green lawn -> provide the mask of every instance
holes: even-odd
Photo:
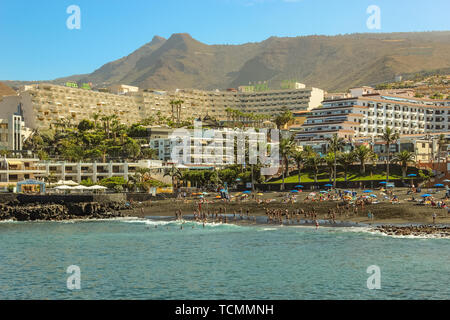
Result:
[[[387,179],[385,174],[374,174],[371,176],[370,174],[363,176],[358,173],[348,173],[347,181],[359,181],[378,180],[382,181]],[[314,182],[314,175],[306,172],[301,174],[301,182]],[[329,172],[326,173],[320,173],[317,178],[318,182],[330,182]],[[285,183],[298,183],[298,175],[294,175],[285,178]],[[394,173],[389,176],[389,180],[394,180],[401,179],[402,176]],[[337,181],[345,181],[343,172],[337,175]],[[282,183],[282,179],[280,179],[269,183],[273,184],[277,184]]]

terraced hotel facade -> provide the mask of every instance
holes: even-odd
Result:
[[[355,97],[323,101],[323,107],[311,111],[296,138],[299,141],[319,141],[331,137],[335,132],[342,138],[351,139],[359,137],[376,137],[381,135],[388,126],[401,135],[409,135],[442,132],[442,133],[450,131],[450,100],[439,100],[423,99],[390,95],[371,94]]]
[[[273,115],[280,113],[284,107],[292,111],[312,110],[320,105],[325,94],[321,89],[313,88],[307,88],[263,91],[259,92],[240,92],[236,90],[218,91],[206,91],[191,89],[184,89],[172,91],[145,90],[121,92],[117,90],[118,94],[88,90],[57,85],[41,83],[25,86],[20,90],[18,95],[4,102],[0,102],[0,118],[3,113],[8,115],[21,102],[25,121],[27,126],[33,129],[44,129],[56,124],[62,120],[68,120],[77,123],[84,119],[91,119],[96,112],[105,115],[116,114],[123,123],[135,123],[147,117],[154,116],[159,112],[165,116],[175,118],[170,101],[175,100],[183,100],[179,113],[180,121],[208,115],[219,120],[227,120],[227,109],[236,109],[246,113]]]

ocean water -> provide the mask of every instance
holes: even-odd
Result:
[[[50,222],[0,222],[0,299],[450,299],[450,239],[392,237],[370,232],[364,228],[324,228],[261,225],[247,226],[212,224],[203,225],[187,221],[180,230],[181,222],[143,219],[121,219],[106,221]],[[81,290],[68,290],[67,285],[67,268],[73,264],[80,268]],[[380,289],[371,290],[367,289],[367,268],[373,264],[380,268]]]

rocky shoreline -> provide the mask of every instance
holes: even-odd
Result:
[[[388,235],[403,236],[418,236],[433,235],[439,237],[450,237],[450,226],[435,226],[429,225],[407,226],[401,226],[385,225],[374,228],[375,231],[378,231]]]
[[[16,200],[0,204],[0,220],[29,221],[43,220],[46,221],[56,221],[76,219],[104,219],[122,217],[124,216],[121,210],[129,209],[130,208],[123,203],[113,202],[105,203],[93,202],[71,203],[64,203],[42,204],[38,203],[22,204],[19,201]]]

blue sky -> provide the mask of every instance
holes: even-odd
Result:
[[[361,32],[385,32],[450,30],[450,0],[238,0],[68,0],[43,0],[39,1],[21,0],[0,0],[0,80],[43,80],[83,73],[90,73],[105,63],[127,55],[149,41],[156,35],[167,38],[173,33],[186,32],[199,41],[209,44],[236,44],[261,41],[271,36],[298,36],[316,34],[334,35]],[[369,16],[365,10],[371,5],[378,5],[381,11],[381,30],[369,30],[365,24]],[[78,5],[81,10],[81,30],[70,30],[65,26],[69,15],[65,10],[71,5]]]

